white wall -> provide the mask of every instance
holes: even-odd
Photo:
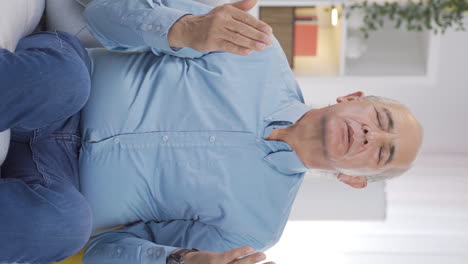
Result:
[[[316,178],[312,174],[306,175],[304,179],[292,208],[289,220],[353,220],[370,221],[385,220],[386,214],[386,203],[385,182],[371,183],[366,189],[354,189],[340,182],[336,179],[330,179]],[[354,206],[359,203],[359,206]]]
[[[370,222],[306,221],[302,222],[294,221],[289,222],[279,243],[266,253],[269,259],[279,263],[361,264],[468,264],[468,155],[422,154],[418,164],[404,176],[387,182],[387,219],[383,221]]]

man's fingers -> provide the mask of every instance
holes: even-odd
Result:
[[[235,44],[229,41],[225,40],[223,41],[222,41],[220,50],[231,53],[239,55],[246,56],[250,55],[252,52],[252,50]]]
[[[224,39],[236,45],[249,49],[261,51],[262,50],[266,47],[266,45],[246,37],[239,33],[227,30],[227,32],[223,35]]]
[[[227,25],[228,29],[235,32],[239,33],[255,41],[262,43],[266,45],[271,45],[272,43],[272,37],[265,33],[238,21],[234,19]]]
[[[247,256],[241,259],[239,259],[229,264],[254,264],[262,261],[266,259],[266,258],[265,254],[261,252],[257,252],[257,253]]]
[[[254,250],[252,247],[246,246],[247,247],[236,248],[222,253],[223,263],[230,263],[243,256],[250,254],[254,252]]]
[[[264,22],[245,12],[238,9],[232,9],[232,17],[236,20],[252,27],[269,35],[272,31],[272,29],[269,25]]]
[[[244,11],[248,11],[254,7],[256,5],[257,1],[258,0],[243,0],[236,2],[232,4],[231,5],[235,7]]]

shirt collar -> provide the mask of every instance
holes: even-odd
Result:
[[[287,143],[279,141],[265,141],[264,142],[269,152],[264,159],[271,167],[286,175],[291,175],[306,172],[308,168],[304,165],[295,152]],[[289,105],[264,118],[265,126],[263,137],[267,138],[273,129],[279,127],[286,127],[295,123],[306,113],[312,109],[311,107],[299,102],[294,102]],[[277,122],[281,122],[280,125],[273,125],[279,123]]]
[[[264,118],[264,122],[267,124],[277,121],[288,121],[292,123],[294,123],[300,119],[304,114],[312,109],[311,107],[298,101],[294,101],[294,102]]]

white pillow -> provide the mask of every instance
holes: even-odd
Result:
[[[3,163],[6,157],[8,151],[10,139],[10,131],[8,128],[8,130],[1,132],[0,133],[0,165]],[[1,178],[1,174],[0,172],[0,176]]]
[[[45,5],[45,0],[15,0],[13,1],[5,1],[0,4],[0,48],[8,49],[13,52],[14,51],[19,40],[33,31],[37,25],[43,13]]]
[[[68,32],[78,38],[83,45],[88,48],[103,47],[91,34],[86,26],[85,20],[82,14],[84,7],[91,0],[47,0],[46,21],[47,30],[56,30]]]

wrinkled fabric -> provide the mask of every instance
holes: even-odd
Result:
[[[0,263],[47,263],[59,261],[76,253],[85,245],[91,234],[92,224],[91,210],[83,196],[79,193],[78,152],[81,142],[79,126],[80,120],[80,110],[88,99],[90,88],[89,60],[86,51],[75,37],[63,32],[42,32],[21,39],[14,53],[0,48],[0,94],[2,94],[0,106],[0,130],[6,127],[11,127],[11,140],[8,155],[1,168],[2,172],[0,182]]]
[[[176,248],[195,248],[217,252],[248,245],[260,250],[270,247],[280,238],[306,168],[289,145],[283,142],[266,140],[265,130],[272,124],[281,123],[283,128],[293,124],[311,108],[303,103],[303,97],[278,41],[261,52],[256,52],[247,57],[221,52],[195,53],[184,47],[185,52],[171,50],[164,36],[153,33],[157,41],[147,41],[149,24],[153,30],[159,26],[161,32],[168,32],[171,23],[161,24],[157,16],[147,20],[148,14],[157,14],[167,18],[186,9],[195,12],[208,12],[211,8],[192,1],[94,1],[87,7],[86,14],[92,32],[107,48],[116,51],[145,51],[136,53],[120,53],[99,49],[89,50],[92,63],[92,89],[90,99],[82,111],[82,131],[83,139],[80,160],[81,191],[91,205],[94,217],[94,232],[99,233],[129,223],[138,223],[123,229],[105,233],[93,238],[89,244],[84,259],[84,263],[165,263],[166,256]],[[129,14],[142,14],[143,18],[134,18],[129,22]],[[181,8],[166,7],[164,3]],[[125,22],[117,21],[126,16]]]

